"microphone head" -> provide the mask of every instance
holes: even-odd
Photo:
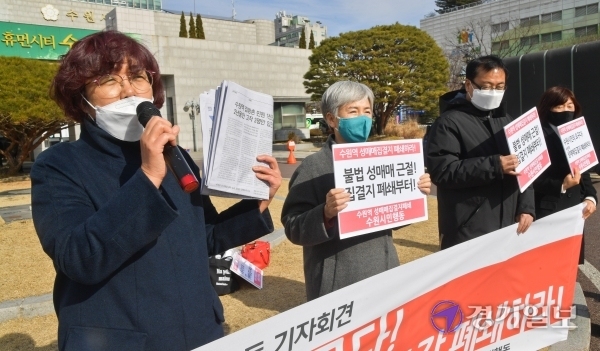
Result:
[[[140,124],[145,128],[149,120],[154,116],[161,116],[160,110],[150,101],[144,101],[139,104],[136,109],[137,114]]]

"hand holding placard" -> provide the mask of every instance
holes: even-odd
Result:
[[[327,223],[329,221],[338,215],[338,213],[345,209],[348,205],[347,204],[350,200],[350,194],[346,192],[344,188],[334,188],[329,191],[326,195],[326,202],[324,208],[324,217]]]
[[[576,166],[573,170],[573,174],[568,174],[564,179],[562,185],[563,190],[566,190],[570,188],[579,184],[580,183],[581,175],[581,174]]]
[[[513,154],[505,156],[500,156],[500,161],[502,169],[504,174],[513,175],[515,176],[520,174],[516,172],[516,168],[518,167],[519,163],[517,156]]]

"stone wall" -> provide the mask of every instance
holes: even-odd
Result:
[[[102,30],[106,27],[105,16],[116,8],[117,29],[122,32],[146,35],[157,35],[171,37],[179,37],[180,15],[163,12],[122,7],[84,2],[60,0],[45,0],[41,2],[37,0],[3,0],[0,9],[0,21],[85,29],[94,30]],[[274,35],[273,22],[266,20],[254,20],[243,22],[202,18],[206,40],[248,44],[257,44],[268,45],[274,41]],[[45,20],[40,9],[47,5],[51,5],[59,11],[57,21]],[[186,22],[186,29],[189,29],[189,13],[185,14]],[[268,27],[263,23],[268,21]]]
[[[275,41],[275,29],[273,21],[267,20],[253,20],[255,19],[246,21],[246,22],[255,24],[256,30],[256,44],[263,45],[269,45]]]

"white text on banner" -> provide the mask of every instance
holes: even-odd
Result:
[[[405,350],[420,351],[432,350],[443,351],[537,350],[568,338],[568,320],[573,317],[572,306],[584,220],[581,215],[582,205],[578,205],[533,222],[526,235],[517,235],[515,224],[374,276],[306,303],[199,348],[195,351],[303,351],[307,350],[332,351]]]

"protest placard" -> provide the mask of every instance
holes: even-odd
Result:
[[[581,204],[533,222],[526,235],[517,235],[515,224],[387,271],[311,301],[199,348],[195,351],[289,351],[298,350],[329,351],[406,350],[419,351],[538,350],[567,338],[569,319],[574,318],[573,300],[577,273],[577,265],[584,222]]]
[[[230,268],[230,270],[259,289],[262,289],[263,285],[263,271],[247,260],[236,250],[233,254],[233,259]]]
[[[333,145],[332,149],[334,162],[334,175],[336,188],[344,188],[350,195],[350,201],[347,207],[338,214],[338,221],[340,237],[342,239],[417,222],[427,220],[428,216],[426,196],[417,189],[418,178],[424,173],[424,161],[421,139],[358,143]]]
[[[564,124],[558,127],[558,130],[567,159],[571,169],[571,173],[574,174],[574,168],[578,168],[580,172],[584,172],[595,166],[598,162],[597,156],[584,117],[580,117],[570,122]]]
[[[515,171],[519,173],[517,179],[521,193],[551,165],[551,162],[536,107],[530,110],[504,127],[505,132],[511,154],[515,154],[519,160],[519,164]]]

